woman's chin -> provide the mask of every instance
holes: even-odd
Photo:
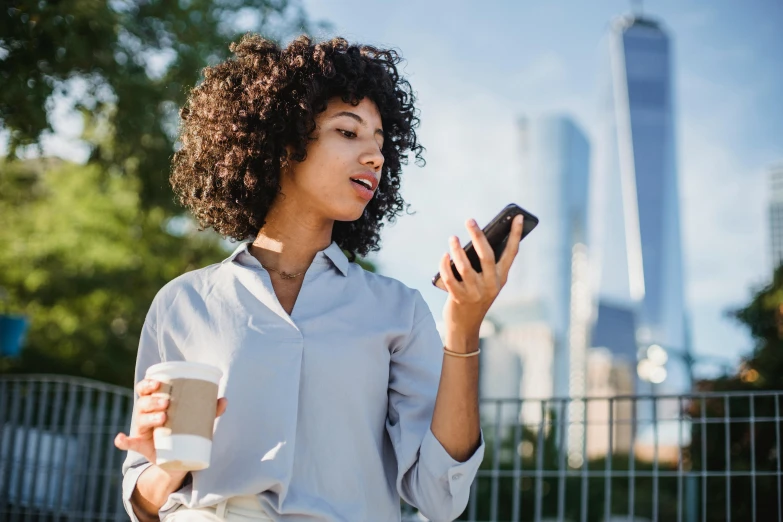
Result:
[[[335,221],[341,221],[348,222],[355,221],[361,218],[364,213],[367,204],[355,205],[347,205],[339,209],[336,209],[333,215]]]

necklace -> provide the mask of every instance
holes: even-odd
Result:
[[[288,280],[293,279],[305,273],[307,271],[303,271],[299,273],[292,274],[269,267],[261,263],[261,266],[265,269],[272,272],[278,273],[281,279]],[[251,250],[256,245],[251,245]],[[260,263],[260,258],[259,261]]]
[[[262,264],[262,267],[266,269],[267,270],[278,273],[280,275],[281,279],[293,279],[305,273],[306,271],[301,272],[299,273],[291,274],[287,273],[284,271],[280,271]]]

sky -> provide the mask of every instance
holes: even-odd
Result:
[[[403,194],[415,214],[404,216],[383,231],[381,251],[372,257],[381,271],[422,292],[436,318],[440,318],[446,295],[429,284],[451,233],[466,241],[465,219],[474,217],[483,225],[510,200],[534,209],[515,183],[519,158],[515,145],[515,121],[522,115],[569,114],[593,141],[598,128],[597,111],[603,48],[600,44],[612,19],[639,6],[628,1],[480,2],[401,0],[393,3],[346,0],[305,0],[309,16],[332,23],[331,30],[318,36],[341,35],[350,41],[396,48],[406,60],[403,71],[418,95],[421,123],[419,136],[426,149],[426,167],[407,166],[404,171]],[[642,12],[661,21],[673,41],[675,131],[680,190],[686,303],[691,319],[694,350],[697,354],[724,357],[735,362],[752,348],[752,341],[740,324],[726,317],[726,311],[741,306],[771,277],[766,218],[768,167],[783,160],[783,1],[763,0],[746,3],[722,0],[680,1],[644,2]]]
[[[382,231],[382,250],[371,257],[382,273],[420,290],[438,320],[447,295],[429,284],[452,233],[467,241],[464,220],[473,217],[482,225],[511,200],[533,210],[537,202],[526,199],[518,184],[519,152],[515,145],[518,117],[557,114],[570,115],[594,143],[599,125],[597,112],[604,48],[600,45],[613,18],[630,12],[634,4],[627,0],[531,2],[486,2],[398,0],[393,2],[347,0],[303,0],[311,19],[328,21],[332,28],[317,37],[342,36],[350,41],[394,48],[406,59],[402,71],[417,92],[421,123],[418,136],[427,149],[425,168],[411,164],[404,169],[403,194],[413,211]],[[741,2],[734,0],[668,0],[643,3],[642,12],[661,21],[673,41],[675,133],[679,176],[686,299],[696,354],[724,357],[735,362],[752,348],[752,341],[740,324],[726,317],[726,311],[741,306],[771,277],[766,218],[768,167],[783,160],[783,2],[776,0]],[[54,135],[44,140],[46,152],[80,160],[88,151],[73,141],[81,129],[77,115],[67,113],[66,104],[54,106]]]

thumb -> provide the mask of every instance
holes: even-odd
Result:
[[[129,437],[123,433],[119,433],[114,440],[114,445],[119,449],[123,451],[134,451],[138,452],[143,439],[134,437]]]
[[[216,413],[216,417],[220,417],[226,411],[227,407],[227,400],[225,397],[218,399]]]

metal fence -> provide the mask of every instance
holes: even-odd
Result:
[[[121,502],[121,465],[124,455],[112,445],[116,433],[126,430],[132,407],[132,390],[88,380],[69,377],[32,375],[28,376],[0,376],[0,521],[93,521],[128,520]]]
[[[782,392],[738,392],[667,396],[633,396],[605,398],[483,401],[482,412],[487,453],[471,492],[471,500],[464,516],[470,521],[547,520],[590,522],[625,521],[783,521],[781,474],[781,424],[780,405]]]
[[[664,520],[668,522],[757,521],[783,521],[781,458],[781,392],[758,392],[572,399],[482,400],[482,422],[487,446],[484,461],[472,487],[469,505],[461,519],[475,521],[557,521],[590,522]],[[0,376],[0,520],[94,521],[127,520],[120,499],[122,453],[113,447],[114,434],[127,428],[131,410],[132,391],[83,379],[55,376]],[[405,509],[405,520],[418,520]]]

